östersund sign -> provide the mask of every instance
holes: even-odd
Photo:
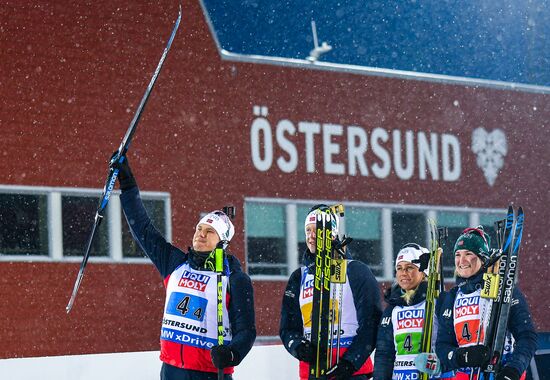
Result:
[[[287,119],[280,120],[273,125],[267,119],[268,111],[267,107],[255,106],[253,110],[256,117],[251,124],[250,131],[251,156],[254,167],[260,171],[268,171],[276,167],[283,172],[290,173],[296,171],[301,160],[305,161],[306,172],[313,173],[316,169],[316,160],[322,157],[322,173],[331,175],[372,176],[381,179],[387,178],[393,171],[400,180],[408,180],[417,175],[422,181],[430,178],[435,181],[459,181],[461,174],[461,146],[458,138],[454,135],[394,129],[390,131],[378,127],[368,131],[357,125],[344,126],[336,124],[305,121],[294,122]],[[305,145],[305,152],[299,152],[296,146],[298,142]],[[485,176],[492,187],[496,174],[493,170],[491,179]],[[315,145],[316,136],[321,138],[321,144]],[[473,152],[478,155],[478,166],[486,172],[480,163],[478,152]],[[281,153],[276,153],[277,146]]]

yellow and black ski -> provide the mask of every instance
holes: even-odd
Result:
[[[438,229],[434,220],[429,219],[430,233],[430,240],[428,268],[428,283],[426,297],[426,302],[421,345],[421,352],[426,353],[432,353],[433,328],[434,322],[435,303],[440,293],[444,288],[443,272],[441,255],[442,251],[441,247],[441,240],[447,236],[447,228],[442,228]],[[421,373],[421,380],[428,380],[430,376],[426,373]],[[421,267],[421,270],[426,269]]]

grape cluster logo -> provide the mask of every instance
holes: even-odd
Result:
[[[504,166],[504,158],[508,151],[506,136],[503,130],[498,129],[488,132],[483,128],[478,128],[473,131],[471,149],[476,154],[478,167],[482,169],[484,175],[489,185],[493,186],[496,180],[499,170]]]

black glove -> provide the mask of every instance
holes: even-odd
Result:
[[[508,366],[504,366],[498,373],[495,380],[519,380],[520,376],[518,370],[512,367]]]
[[[456,357],[456,361],[460,367],[484,367],[488,363],[489,359],[489,347],[482,345],[474,345],[476,346],[462,347],[457,349],[454,354]]]
[[[229,346],[225,345],[220,345],[218,346],[214,346],[211,351],[211,358],[213,363],[216,368],[221,369],[235,365],[237,362],[237,358],[235,353]]]
[[[301,361],[309,363],[313,362],[314,356],[313,346],[312,346],[311,342],[307,340],[303,340],[296,348],[296,357]]]
[[[417,260],[413,260],[412,262],[416,264],[417,263],[421,264],[420,265],[419,270],[421,272],[423,272],[428,268],[429,264],[430,254],[428,253],[422,253]]]
[[[327,371],[326,375],[329,380],[347,380],[351,378],[352,374],[357,371],[354,366],[351,362],[345,359],[341,359],[338,363]]]
[[[123,156],[123,162],[121,163],[118,161],[114,162],[112,161],[115,157],[117,155],[118,151],[113,153],[110,164],[112,168],[119,170],[117,179],[118,178],[120,186],[121,191],[123,191],[131,188],[137,186],[136,181],[130,168],[127,156]]]

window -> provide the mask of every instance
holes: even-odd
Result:
[[[533,379],[546,380],[550,379],[550,349],[538,349],[535,353],[535,355],[532,360],[529,368],[531,371]],[[536,372],[537,377],[533,376]]]
[[[167,237],[167,224],[165,221],[165,201],[156,199],[148,199],[144,198],[143,203],[145,208],[154,225],[163,236]],[[123,258],[144,258],[144,253],[137,245],[132,236],[124,214],[121,215],[122,239]]]
[[[59,188],[20,186],[0,186],[0,259],[17,260],[38,259],[36,258],[59,260],[66,258],[80,259],[84,253],[87,244],[102,191],[89,189]],[[119,192],[113,192],[104,214],[104,218],[96,233],[89,257],[110,261],[138,259],[144,257],[140,250],[134,243],[120,206]],[[169,193],[141,192],[144,204],[156,228],[166,236],[167,240],[171,240],[170,205]]]
[[[353,259],[365,262],[371,269],[376,276],[383,277],[383,261],[381,245],[381,222],[380,211],[353,206],[346,209],[345,212],[346,234],[353,238],[350,248],[350,253]]]
[[[426,216],[423,212],[395,210],[397,211],[392,212],[392,227],[393,243],[395,254],[407,243],[416,243],[427,247],[426,241],[428,240],[426,237]]]
[[[46,214],[47,214],[47,203],[46,196],[42,195],[22,194],[10,194],[0,193],[0,254],[5,255],[15,255],[19,256],[30,255],[44,256],[48,254],[48,230]]]
[[[251,275],[289,275],[286,260],[285,219],[285,210],[284,206],[280,205],[257,203],[251,203],[246,205],[245,210],[245,220],[247,232],[247,252],[248,270]]]
[[[62,196],[62,217],[63,239],[63,256],[82,256],[88,241],[99,200],[98,197],[86,196],[88,197],[70,195],[72,196]],[[103,225],[103,221],[94,238],[93,244],[90,251],[90,256],[101,256],[105,257],[109,255],[108,235],[107,230]]]
[[[348,251],[354,260],[359,260],[367,264],[379,280],[390,281],[395,277],[394,262],[397,253],[405,243],[417,243],[429,248],[430,242],[428,218],[434,219],[439,227],[447,227],[449,235],[448,239],[442,241],[444,274],[448,282],[454,275],[454,256],[452,252],[456,240],[464,228],[484,224],[487,232],[494,235],[493,222],[505,217],[505,210],[477,209],[468,209],[457,207],[436,207],[411,205],[373,204],[357,202],[344,203],[345,215],[340,227],[340,234],[345,234],[353,238]],[[245,226],[247,267],[250,275],[257,279],[286,279],[293,270],[297,268],[306,249],[304,229],[304,219],[314,203],[309,201],[259,198],[245,198]],[[334,204],[336,202],[326,201],[316,203]],[[492,247],[496,247],[496,241],[492,240]]]
[[[299,262],[301,262],[303,256],[306,251],[307,247],[305,240],[305,228],[304,222],[306,217],[309,213],[314,204],[313,203],[306,205],[297,205],[297,211],[296,234],[298,242],[298,250]]]
[[[469,219],[468,214],[456,212],[441,212],[437,214],[437,219],[438,227],[447,227],[448,238],[441,242],[445,253],[442,256],[444,272],[444,278],[450,278],[454,276],[454,256],[453,252],[454,244],[465,228],[469,227]]]
[[[497,215],[491,214],[480,214],[479,221],[479,225],[482,225],[484,227],[484,231],[490,236],[490,240],[491,248],[494,248],[498,247],[497,234],[496,230],[497,230],[496,222],[500,220],[504,220],[506,218],[506,214]]]

